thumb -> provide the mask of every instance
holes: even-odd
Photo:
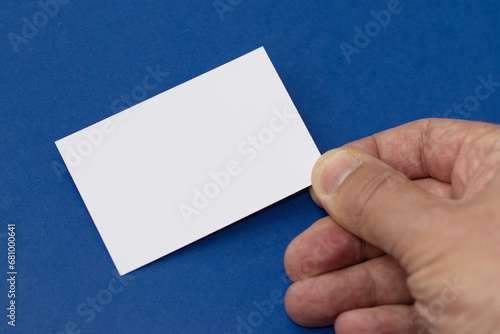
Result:
[[[331,217],[347,230],[375,246],[379,247],[389,254],[400,260],[409,248],[420,240],[425,240],[430,236],[435,210],[445,207],[444,200],[431,194],[415,184],[404,175],[381,161],[367,154],[347,149],[336,149],[325,153],[317,162],[313,170],[312,179],[313,190],[318,200]]]

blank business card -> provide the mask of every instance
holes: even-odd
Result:
[[[103,240],[119,273],[123,275],[185,246],[309,186],[312,168],[320,154],[264,49],[260,48],[250,53],[56,142],[57,147]]]

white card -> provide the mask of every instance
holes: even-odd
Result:
[[[185,246],[309,186],[312,168],[320,154],[264,49],[259,49],[56,142],[57,147],[114,262],[119,273],[123,275]]]

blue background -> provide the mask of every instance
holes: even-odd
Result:
[[[238,333],[239,322],[253,318],[253,333],[332,333],[332,328],[311,330],[299,327],[289,320],[281,303],[259,319],[257,304],[285,292],[289,282],[284,278],[283,255],[288,242],[325,213],[314,206],[306,190],[175,253],[131,273],[123,288],[93,316],[79,314],[78,308],[90,298],[109,298],[109,283],[117,284],[113,274],[114,266],[80,197],[53,142],[126,108],[111,105],[123,95],[130,96],[140,86],[149,66],[170,73],[143,98],[149,98],[255,49],[264,46],[317,144],[322,152],[367,135],[420,118],[445,116],[500,123],[500,87],[470,113],[446,112],[449,108],[473,94],[480,75],[500,81],[500,2],[496,0],[470,1],[401,1],[402,11],[347,63],[339,45],[344,42],[353,45],[356,26],[361,28],[374,19],[369,12],[388,8],[388,0],[322,1],[221,0],[234,5],[220,17],[211,0],[147,1],[68,1],[46,23],[38,13],[42,8],[37,1],[3,0],[0,5],[0,272],[7,273],[7,223],[17,223],[17,325],[15,330],[6,324],[7,286],[5,278],[0,281],[0,332],[25,333],[63,333],[72,326],[85,333]],[[32,22],[34,14],[41,27],[17,46],[10,43],[9,32],[22,36],[23,17]]]

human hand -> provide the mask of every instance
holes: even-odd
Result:
[[[285,269],[293,283],[286,293],[285,306],[288,314],[298,324],[310,327],[334,325],[337,334],[352,333],[500,333],[500,126],[486,123],[439,119],[427,119],[410,123],[349,144],[325,154],[316,163],[312,177],[313,199],[325,209],[329,216],[319,220],[291,242],[285,253]]]

